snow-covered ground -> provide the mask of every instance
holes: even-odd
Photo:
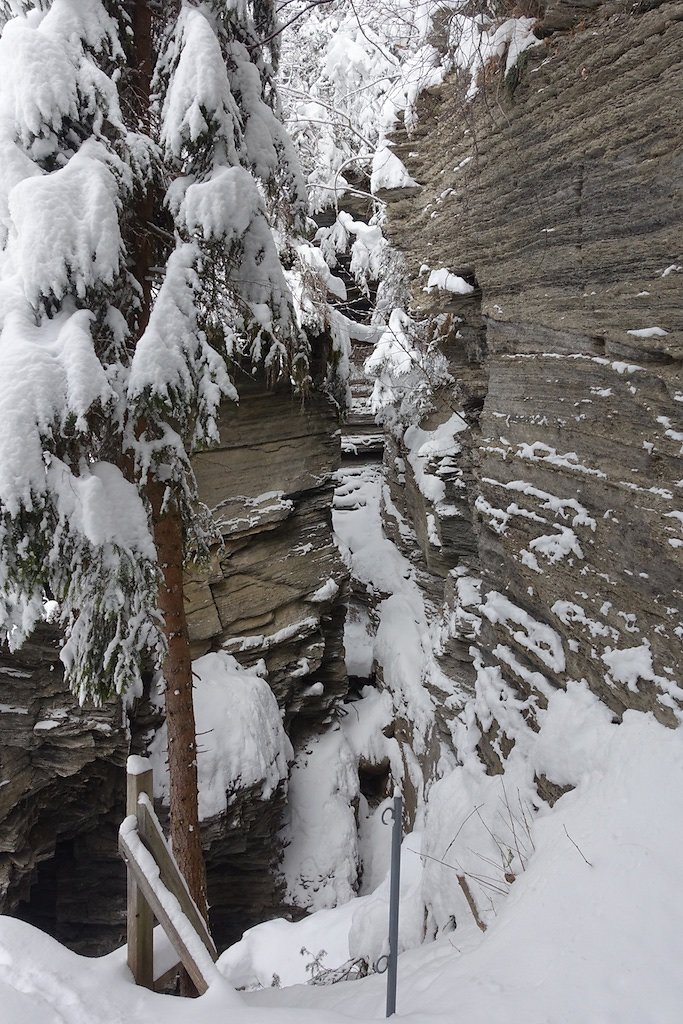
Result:
[[[529,832],[530,856],[483,935],[466,915],[458,916],[455,929],[437,942],[425,944],[400,956],[398,1013],[416,1021],[451,1020],[485,1024],[533,1022],[539,1024],[671,1024],[679,1019],[683,984],[676,951],[683,895],[678,866],[683,804],[683,737],[660,726],[649,717],[628,711],[622,725],[612,725],[607,714],[596,716],[579,737],[584,749],[582,778],[576,789],[559,800],[553,810],[536,819]],[[357,1019],[382,1016],[383,979],[376,977],[323,989],[309,986],[280,991],[269,989],[248,996],[249,1005],[333,1008]],[[433,876],[423,880],[423,890],[447,899],[457,885],[455,869],[425,861]],[[446,782],[447,802],[457,805],[464,794],[456,776]],[[557,710],[557,729],[570,714],[571,701],[562,699]],[[405,893],[409,923],[414,914],[410,890]],[[578,753],[564,751],[555,735],[556,758]],[[406,865],[413,845],[409,836],[403,844]],[[319,942],[324,943],[328,928],[321,920]],[[311,949],[311,926],[308,921],[307,946]]]
[[[672,1024],[679,1019],[683,985],[676,949],[683,904],[679,864],[683,814],[683,733],[662,728],[651,716],[628,711],[619,725],[581,682],[551,694],[537,733],[519,732],[503,776],[487,776],[462,732],[458,763],[442,761],[439,779],[420,791],[416,828],[403,841],[398,1015],[416,1024],[460,1021],[479,1024]],[[278,920],[256,927],[218,960],[222,975],[199,1000],[188,1002],[134,987],[121,950],[103,959],[80,958],[32,927],[8,918],[0,918],[0,999],[6,1024],[134,1024],[151,1021],[235,1024],[328,1024],[379,1019],[384,1016],[385,975],[325,986],[305,984],[320,965],[332,969],[353,958],[364,958],[372,967],[387,946],[389,829],[379,819],[386,801],[371,809],[358,792],[358,758],[388,759],[394,779],[407,770],[396,742],[381,731],[397,706],[414,719],[417,735],[428,735],[431,703],[417,681],[433,670],[433,642],[413,568],[382,533],[378,507],[383,484],[380,467],[369,463],[346,470],[337,493],[336,530],[352,570],[377,597],[378,622],[357,623],[350,633],[359,664],[375,659],[383,668],[387,690],[366,689],[352,711],[307,750],[290,780],[291,839],[284,867],[291,893],[305,899],[308,884],[317,877],[309,916],[297,923]],[[532,778],[542,772],[559,785],[574,786],[552,806],[539,805]],[[220,666],[204,658],[199,666],[208,701],[214,672],[241,675],[234,662]],[[353,892],[358,864],[365,870],[359,896]],[[462,888],[463,879],[477,908],[478,925]],[[360,831],[355,831],[352,803],[359,798]],[[211,753],[212,778],[223,755],[218,748]],[[406,766],[414,784],[424,784],[415,765]],[[262,682],[244,672],[243,687]]]
[[[679,865],[683,815],[683,735],[631,710],[618,725],[581,681],[555,692],[538,672],[532,681],[549,703],[536,711],[539,732],[524,726],[525,705],[494,678],[495,669],[478,666],[477,692],[469,701],[441,676],[436,656],[441,623],[425,605],[414,567],[384,535],[379,515],[382,499],[401,530],[409,529],[392,506],[379,467],[370,463],[345,471],[336,495],[335,530],[357,585],[366,588],[373,615],[358,606],[347,628],[349,671],[360,677],[378,665],[384,689],[367,688],[337,724],[297,752],[290,776],[284,872],[289,898],[312,912],[300,922],[273,921],[253,929],[218,961],[222,975],[199,1000],[189,1002],[135,988],[122,951],[100,959],[83,959],[23,922],[0,917],[0,1019],[8,1024],[185,1024],[323,1024],[383,1018],[385,977],[377,975],[332,986],[306,985],[318,963],[330,969],[358,957],[372,965],[387,949],[389,829],[380,823],[384,802],[372,807],[359,790],[359,761],[386,762],[393,780],[413,787],[417,809],[414,829],[403,842],[398,1015],[417,1024],[675,1024],[683,1001],[683,975],[678,966],[678,924],[683,918]],[[459,57],[435,51],[430,41],[433,10],[459,4],[390,0],[403,26],[395,39],[358,22],[353,6],[337,5],[339,18],[318,35],[324,10],[311,14],[310,35],[298,37],[300,63],[286,85],[316,209],[350,187],[343,174],[364,161],[370,190],[415,185],[385,146],[398,112],[409,125],[419,89],[441,81],[452,64],[472,69],[472,91],[483,59],[506,54],[506,70],[534,40],[526,18],[488,26],[458,13],[451,28]],[[231,786],[262,781],[264,799],[286,774],[291,752],[269,689],[258,671],[243,672],[228,655],[213,654],[197,663],[199,722],[223,715],[232,726],[205,743],[199,762],[203,818],[220,812]],[[553,640],[497,593],[479,609],[475,580],[457,579],[461,615],[502,616],[552,661]],[[440,481],[427,470],[435,444],[456,445],[461,419],[455,415],[434,432],[414,428],[405,438],[421,492],[432,501],[441,500]],[[379,227],[353,221],[342,212],[328,239],[342,235],[361,280],[373,271],[383,245]],[[479,723],[496,718],[516,741],[502,775],[488,776],[475,754]],[[378,346],[375,371],[379,379],[387,362],[399,378],[412,347],[406,315],[396,310]],[[434,739],[434,709],[426,681],[462,709],[453,729],[457,757]],[[462,293],[471,286],[445,268],[431,270],[426,286]],[[540,802],[533,782],[539,774],[570,790],[551,807]],[[396,716],[411,724],[411,748],[384,733]],[[428,779],[422,766],[432,745],[439,756]],[[519,453],[519,458],[568,458],[537,450]],[[226,701],[221,682],[228,679],[239,699]],[[409,61],[398,60],[408,39],[413,49]]]
[[[683,736],[663,728],[647,716],[628,711],[622,725],[612,725],[607,715],[596,715],[580,737],[583,746],[582,777],[576,789],[533,823],[528,837],[534,848],[484,935],[465,914],[451,933],[402,954],[399,963],[398,1016],[416,1024],[461,1021],[474,1024],[673,1024],[680,1019],[683,984],[677,949],[683,901],[679,862],[683,796]],[[79,957],[25,923],[4,917],[0,921],[0,1000],[5,1024],[148,1024],[155,1021],[201,1024],[307,1024],[376,1020],[384,1015],[384,977],[378,976],[328,987],[298,985],[239,994],[221,981],[193,1003],[134,988],[120,952],[96,960]],[[381,911],[373,925],[379,934],[386,905],[386,885],[374,894],[317,914],[297,925],[275,923],[262,927],[259,942],[254,941],[254,959],[262,958],[263,970],[279,974],[282,983],[305,974],[305,958],[297,965],[297,951],[304,946],[315,954],[324,948],[343,958],[345,937],[353,933],[359,914],[375,904]],[[414,928],[420,869],[416,837],[404,841],[404,922]],[[443,896],[457,886],[455,870],[439,866]],[[555,727],[560,729],[572,703],[570,697],[557,708]]]

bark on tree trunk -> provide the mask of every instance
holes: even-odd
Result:
[[[163,668],[165,691],[170,789],[170,828],[173,851],[199,911],[207,919],[206,876],[199,830],[196,751],[196,730],[192,694],[192,666],[183,591],[183,525],[175,501],[165,502],[166,485],[152,478],[146,490],[152,513],[152,529],[162,576],[159,592],[159,608],[163,615],[168,651]],[[147,227],[154,215],[154,197],[150,188],[137,199],[128,246],[134,273],[142,291],[137,330],[140,336],[148,323],[152,305],[151,270],[159,256],[153,234]],[[140,131],[150,132],[150,85],[154,62],[152,16],[147,0],[134,0],[133,19],[132,106],[136,113]],[[194,994],[194,986],[184,971],[181,975],[181,991],[185,994]]]
[[[203,916],[207,917],[205,865],[201,848],[198,809],[196,746],[196,730],[192,694],[192,669],[183,590],[183,533],[182,524],[173,502],[168,510],[162,510],[166,486],[154,480],[148,487],[148,494],[152,507],[154,537],[163,579],[159,594],[159,607],[164,616],[164,629],[169,650],[164,665],[166,713],[170,786],[170,829],[173,852],[193,898]]]

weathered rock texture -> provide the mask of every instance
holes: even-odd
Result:
[[[319,728],[346,687],[343,648],[344,601],[348,575],[332,539],[331,512],[333,477],[339,463],[340,443],[336,412],[322,396],[312,398],[304,407],[284,391],[273,394],[249,378],[240,385],[241,403],[222,410],[220,447],[195,459],[201,497],[213,510],[225,541],[205,572],[188,577],[186,588],[189,622],[195,657],[212,650],[227,650],[248,666],[263,658],[287,728],[295,740]],[[116,834],[125,806],[125,760],[130,748],[140,754],[162,719],[147,700],[137,701],[127,714],[117,701],[99,709],[81,707],[65,692],[55,630],[45,625],[19,654],[0,653],[0,911],[24,915],[79,951],[100,953],[120,943],[125,933],[125,872],[117,853]],[[205,823],[203,838],[207,856],[209,897],[217,942],[223,945],[278,908],[280,897],[274,869],[279,853],[276,838],[284,801],[282,786],[269,801],[261,800],[259,786],[233,794],[226,814]]]
[[[534,702],[544,704],[543,689],[583,678],[618,717],[628,708],[651,710],[663,723],[674,724],[683,693],[682,531],[683,185],[683,138],[679,127],[683,93],[683,9],[679,3],[556,3],[538,29],[544,43],[526,52],[504,81],[497,64],[487,68],[474,103],[463,101],[467,83],[456,75],[422,100],[417,131],[409,140],[397,136],[396,152],[423,187],[420,196],[390,203],[388,231],[412,270],[414,309],[430,318],[446,315],[446,351],[456,383],[448,395],[440,395],[429,428],[460,409],[471,427],[457,437],[462,449],[429,468],[447,482],[446,516],[421,495],[403,449],[392,451],[386,465],[394,476],[394,500],[413,521],[428,592],[451,606],[443,666],[464,693],[473,689],[477,663],[496,668],[502,693],[527,699],[531,728]],[[461,275],[477,286],[466,298],[441,291],[426,293],[419,269],[423,263]],[[495,772],[510,746],[496,720],[480,741],[481,754]],[[481,607],[463,581],[482,577]],[[429,539],[427,515],[435,515],[438,544]],[[406,481],[396,476],[397,455]]]
[[[216,554],[208,573],[188,580],[188,622],[196,656],[219,648],[227,651],[248,666],[265,659],[269,681],[289,723],[320,722],[346,688],[343,645],[343,602],[348,574],[332,538],[331,511],[334,477],[340,459],[340,435],[335,410],[324,397],[313,397],[303,406],[287,392],[269,393],[260,383],[247,380],[240,388],[240,406],[224,406],[220,422],[221,444],[193,460],[201,498],[212,510],[223,537],[223,549]],[[322,693],[310,695],[310,685],[322,681]]]
[[[272,395],[259,382],[245,381],[240,388],[240,407],[225,406],[220,420],[220,447],[199,455],[194,462],[201,497],[213,512],[222,533],[223,547],[215,556],[208,573],[188,581],[188,621],[196,657],[215,649],[227,650],[246,666],[264,660],[270,684],[281,708],[285,727],[295,746],[329,720],[331,710],[347,690],[343,637],[348,574],[333,540],[331,514],[334,481],[340,458],[340,432],[334,407],[323,397],[313,397],[303,406],[284,391]],[[286,795],[281,786],[269,801],[261,800],[259,785],[231,797],[225,817],[205,823],[204,834],[213,934],[220,945],[236,941],[245,929],[282,910],[282,882],[275,869],[280,853],[278,833]]]
[[[116,851],[116,832],[125,800],[125,760],[130,736],[119,704],[109,704],[102,708],[81,707],[64,689],[56,631],[47,625],[39,628],[26,648],[13,656],[0,652],[0,911],[27,915],[76,949],[98,952],[117,944],[125,932],[125,878]]]
[[[414,308],[437,324],[456,384],[438,394],[427,430],[459,411],[468,424],[451,449],[434,455],[424,469],[444,483],[444,498],[435,503],[421,491],[405,445],[390,441],[385,457],[392,502],[405,521],[387,517],[387,530],[416,563],[428,605],[443,621],[440,663],[452,691],[432,687],[440,735],[446,738],[466,694],[475,694],[475,710],[482,711],[479,750],[491,771],[498,771],[511,745],[501,713],[491,715],[491,691],[498,687],[498,709],[520,707],[530,726],[549,689],[582,678],[619,717],[627,707],[648,710],[672,725],[682,694],[681,566],[683,278],[683,146],[680,130],[683,71],[683,11],[680,4],[551,0],[538,27],[543,40],[503,81],[498,64],[487,68],[474,103],[463,101],[467,83],[455,76],[422,100],[416,135],[397,139],[396,151],[423,190],[391,201],[388,229],[412,270]],[[187,580],[188,611],[195,655],[223,648],[249,665],[263,658],[289,730],[298,741],[325,721],[346,685],[341,642],[347,575],[331,539],[330,506],[340,442],[332,409],[320,398],[302,410],[286,393],[268,396],[257,381],[242,382],[240,407],[223,410],[220,449],[200,455],[195,464],[203,498],[216,512],[225,544],[206,570]],[[98,711],[78,708],[63,691],[54,638],[46,628],[22,655],[0,661],[0,910],[26,914],[77,948],[101,951],[122,935],[124,878],[113,840],[123,806],[123,764],[131,736],[118,704]],[[221,943],[278,906],[275,833],[284,797],[280,789],[268,803],[244,790],[205,828],[212,916]],[[422,263],[462,275],[476,287],[468,297],[423,291]],[[145,704],[133,714],[136,750],[158,722]],[[538,779],[541,795],[552,801],[561,792],[551,779]],[[356,422],[359,452],[374,431]],[[353,608],[367,617],[367,594],[357,592]],[[397,724],[398,742],[410,746],[409,725]],[[488,667],[488,697],[479,684]]]

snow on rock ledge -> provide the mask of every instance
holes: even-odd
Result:
[[[430,318],[453,380],[449,393],[436,396],[441,410],[460,409],[470,428],[457,437],[449,466],[438,466],[436,484],[446,482],[449,501],[433,504],[423,494],[407,439],[386,452],[392,499],[417,536],[425,589],[442,608],[442,645],[457,697],[438,711],[458,742],[475,742],[488,771],[501,772],[512,753],[520,717],[533,729],[552,689],[583,680],[619,721],[629,708],[651,713],[671,727],[682,718],[683,692],[680,505],[683,470],[680,447],[681,333],[677,251],[670,241],[682,231],[671,170],[680,137],[674,110],[681,92],[662,69],[681,69],[683,26],[660,5],[633,18],[626,3],[602,9],[573,36],[553,36],[553,59],[539,46],[527,50],[511,84],[504,65],[492,64],[468,108],[471,123],[463,134],[461,109],[452,92],[467,92],[466,76],[454,75],[422,101],[417,128],[410,139],[394,136],[394,151],[423,186],[419,194],[390,205],[385,230],[406,258],[412,283],[413,315]],[[434,268],[461,268],[479,287],[468,296],[425,286],[425,260]],[[456,586],[465,573],[480,578],[483,605],[464,608]],[[616,113],[609,96],[622,94],[613,67],[632,67],[638,83]],[[539,773],[538,794],[550,803],[562,794],[559,781]],[[509,122],[494,124],[489,102],[494,90]],[[615,173],[635,147],[641,169]],[[609,159],[586,147],[586,140],[601,138]],[[639,212],[622,232],[624,202]],[[578,5],[551,3],[553,11]]]
[[[193,696],[198,742],[197,759],[200,821],[223,813],[238,789],[259,786],[261,799],[268,800],[288,773],[288,761],[293,757],[291,745],[284,731],[277,702],[266,680],[255,672],[243,669],[233,657],[222,652],[207,655],[193,662],[194,685]],[[154,770],[155,796],[167,804],[169,800],[169,779],[166,758],[166,728],[165,724],[156,735],[149,751]]]
[[[385,145],[379,148],[375,153],[373,158],[370,185],[370,190],[374,195],[387,190],[413,188],[419,188],[419,183],[410,176],[401,160]]]

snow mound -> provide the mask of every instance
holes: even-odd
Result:
[[[377,150],[373,157],[370,190],[374,195],[381,190],[418,187],[418,182],[410,176],[402,161],[385,145]]]
[[[475,926],[457,881],[457,871],[466,871],[475,891],[473,862],[480,853],[479,877],[489,874],[483,838],[491,838],[472,812],[477,805],[499,841],[506,827],[495,816],[496,804],[506,813],[499,779],[465,764],[432,788],[423,847],[422,895],[429,909],[428,929],[439,918],[441,938],[400,955],[397,1009],[415,1024],[454,1020],[453,1006],[468,1024],[515,1024],[524,1020],[550,1024],[673,1024],[678,1019],[683,982],[675,954],[678,924],[683,907],[678,864],[683,806],[683,733],[664,729],[651,716],[629,711],[620,725],[580,686],[571,694],[558,693],[551,703],[535,751],[526,751],[531,764],[575,788],[536,818],[527,835],[530,857],[489,916],[485,934]],[[325,989],[304,986],[250,993],[246,998],[252,1006],[313,1008],[340,1011],[357,1020],[382,1014],[385,979],[378,976]],[[316,914],[306,922],[308,949],[323,947],[333,922]],[[416,837],[406,837],[403,854],[420,850]],[[409,898],[402,907],[409,921],[413,913]],[[467,865],[458,857],[472,843]],[[508,778],[510,804],[518,798]],[[460,828],[461,832],[451,850],[446,849]],[[358,914],[364,901],[356,900]]]
[[[260,798],[267,801],[288,773],[288,761],[293,757],[291,745],[284,731],[277,702],[267,682],[254,670],[244,670],[233,657],[223,652],[207,654],[193,663],[194,684],[193,695],[198,741],[197,755],[200,821],[224,812],[234,792],[241,788],[260,785]],[[155,796],[169,803],[169,779],[166,759],[167,737],[165,724],[155,736],[149,751],[154,770]]]

